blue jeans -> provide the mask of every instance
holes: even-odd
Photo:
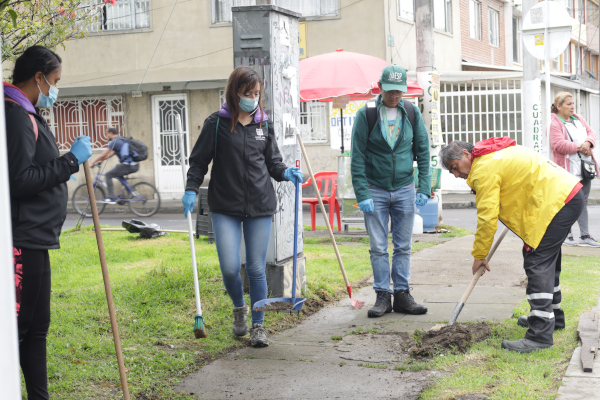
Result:
[[[370,241],[370,256],[374,277],[374,286],[375,291],[393,292],[390,288],[390,267],[388,250],[388,223],[391,215],[391,227],[393,247],[393,252],[391,272],[391,278],[393,282],[393,291],[409,289],[411,250],[411,243],[415,211],[415,190],[414,183],[393,191],[389,191],[376,186],[369,183],[368,187],[374,202],[374,213],[364,213],[365,224]]]
[[[232,300],[234,307],[241,307],[245,305],[242,279],[240,274],[241,266],[241,257],[240,252],[242,229],[244,233],[246,256],[246,270],[249,280],[249,286],[251,305],[258,301],[267,299],[267,285],[265,272],[266,258],[271,228],[271,216],[253,218],[249,217],[241,217],[218,213],[212,213],[212,221],[217,251],[224,284],[228,294]],[[264,319],[264,311],[258,312],[252,311],[252,324],[258,323],[262,324]]]

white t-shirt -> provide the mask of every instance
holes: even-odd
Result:
[[[570,134],[570,137],[574,143],[578,146],[584,143],[587,136],[587,132],[585,128],[580,121],[571,119],[571,121],[564,124],[566,129],[568,133],[567,138]],[[581,160],[582,159],[585,160],[592,161],[592,157],[581,154],[581,158],[579,156],[576,151],[576,153],[568,155],[570,166],[569,171],[575,176],[581,180],[582,179],[581,164]]]

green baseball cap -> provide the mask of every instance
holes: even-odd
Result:
[[[397,90],[403,92],[407,92],[407,77],[406,70],[400,66],[395,64],[393,64],[384,68],[379,81],[384,91],[390,91]]]

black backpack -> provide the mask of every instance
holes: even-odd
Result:
[[[138,162],[146,160],[148,156],[148,150],[147,145],[143,142],[139,140],[133,139],[132,137],[123,138],[127,141],[128,145],[129,143],[130,154],[132,157],[133,161]]]
[[[378,120],[376,102],[374,101],[369,101],[366,105],[366,114],[368,125],[368,133],[367,140],[377,121]],[[403,98],[404,106],[407,112],[407,116],[412,127],[415,127],[416,123],[415,118],[415,114],[413,104],[409,101]]]

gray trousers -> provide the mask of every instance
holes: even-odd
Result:
[[[588,214],[587,205],[588,199],[591,189],[591,180],[581,180],[582,187],[581,191],[584,197],[584,203],[582,212],[580,216],[577,221],[580,229],[580,235],[581,237],[585,236],[589,236]],[[573,236],[570,230],[569,232],[569,236]]]
[[[139,171],[139,164],[131,165],[120,163],[112,169],[105,173],[106,182],[107,186],[108,193],[108,197],[114,197],[114,188],[112,178],[119,177]]]

